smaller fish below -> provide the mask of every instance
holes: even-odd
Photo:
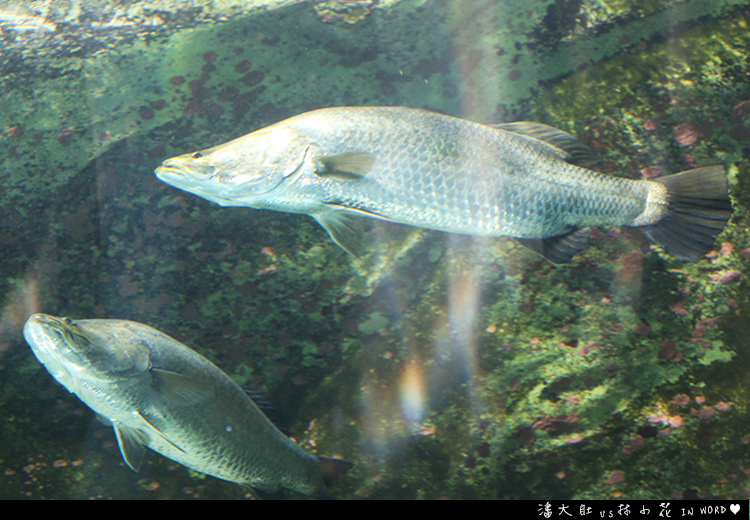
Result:
[[[132,321],[97,319],[75,321],[43,314],[34,314],[25,323],[23,333],[34,354],[55,379],[113,426],[121,453],[127,465],[138,472],[147,447],[194,470],[252,488],[260,496],[274,496],[286,488],[317,498],[333,498],[325,487],[324,478],[345,473],[352,465],[347,461],[310,456],[274,426],[240,387],[210,361],[176,340],[149,326]]]

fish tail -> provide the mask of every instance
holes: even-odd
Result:
[[[694,169],[652,180],[663,185],[667,192],[667,204],[660,219],[653,224],[645,227],[645,231],[649,238],[661,246],[672,255],[684,261],[694,261],[699,259],[712,249],[716,236],[720,233],[731,216],[731,201],[728,194],[726,173],[722,165],[713,165]]]

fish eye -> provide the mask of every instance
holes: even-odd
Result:
[[[192,158],[197,159],[202,158],[203,156],[203,154],[199,152],[195,152],[192,156]]]

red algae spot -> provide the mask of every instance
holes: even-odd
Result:
[[[678,428],[683,425],[684,421],[682,417],[678,415],[674,416],[673,416],[668,419],[667,423],[674,428]]]
[[[669,305],[670,310],[679,316],[685,316],[687,315],[687,311],[684,307],[682,302],[677,302],[679,303],[671,304]]]
[[[730,409],[730,405],[725,402],[721,401],[715,405],[715,407],[718,411],[725,412],[729,410]]]
[[[705,397],[703,396],[697,396],[695,397],[695,401],[697,404],[701,404],[705,403]]]
[[[258,270],[258,276],[263,277],[267,277],[274,274],[276,272],[276,268],[272,267],[266,267],[268,268],[263,268]]]
[[[219,118],[225,112],[225,108],[219,104],[210,100],[203,103],[203,109],[208,117],[210,119],[214,120]]]
[[[618,470],[614,470],[610,475],[604,482],[611,485],[622,483],[626,480],[624,472]]]
[[[673,134],[674,138],[681,146],[686,147],[691,145],[697,141],[700,136],[699,132],[695,124],[688,122],[677,125],[673,130]]]
[[[647,324],[643,323],[639,323],[634,327],[634,331],[635,333],[640,335],[645,336],[650,334],[652,330],[650,326]]]
[[[436,428],[432,427],[425,426],[421,426],[417,431],[419,435],[428,436],[432,435],[436,432]]]
[[[66,460],[62,459],[58,459],[53,462],[53,467],[58,468],[64,467],[68,466],[68,462]]]
[[[141,289],[141,286],[139,282],[123,281],[119,290],[119,294],[124,298],[127,298],[134,295],[139,293]]]
[[[595,342],[589,342],[584,346],[579,349],[578,354],[582,356],[585,356],[590,352],[599,348],[599,344]]]
[[[690,403],[690,399],[688,395],[683,393],[684,394],[679,394],[674,397],[672,401],[672,403],[678,406],[685,406],[689,404]]]
[[[698,413],[698,418],[703,421],[707,421],[711,419],[716,415],[716,411],[713,407],[703,406]]]
[[[511,81],[515,81],[519,80],[522,76],[522,71],[521,71],[517,69],[511,71],[508,75],[508,77]]]
[[[661,345],[657,357],[660,359],[667,359],[675,361],[679,361],[683,358],[677,349],[675,342],[671,340],[664,340]]]
[[[239,92],[236,88],[232,87],[226,87],[221,90],[218,96],[221,101],[231,101],[235,100]]]
[[[577,433],[574,434],[567,437],[567,440],[569,444],[576,444],[581,442],[584,438],[581,434]]]
[[[203,60],[207,63],[211,63],[215,62],[218,57],[217,53],[213,51],[208,51],[203,54]]]
[[[161,99],[150,102],[150,107],[154,110],[161,110],[165,108],[167,106],[165,101],[162,99]]]
[[[19,137],[23,135],[24,131],[23,127],[21,125],[17,124],[13,126],[12,126],[7,129],[7,135],[10,137]]]
[[[663,422],[665,422],[666,418],[660,413],[658,414],[650,414],[648,418],[648,422],[653,424]]]
[[[689,169],[690,168],[695,168],[699,167],[699,165],[691,154],[683,154],[682,157]]]
[[[149,120],[154,118],[154,110],[151,108],[147,106],[143,106],[139,107],[138,111],[140,118],[145,120]]]
[[[629,444],[631,448],[635,449],[641,447],[645,444],[645,439],[642,435],[638,434],[636,434],[629,440]]]
[[[662,171],[661,167],[654,165],[648,166],[640,170],[641,175],[642,175],[646,178],[653,178],[661,176]]]
[[[741,102],[733,107],[732,112],[732,120],[736,123],[741,123],[745,121],[750,115],[750,100],[746,100]]]
[[[477,49],[473,49],[466,53],[464,60],[460,64],[461,69],[464,74],[470,73],[474,70],[481,60],[482,56],[482,51]]]
[[[715,273],[710,276],[713,281],[717,281],[723,284],[727,284],[742,279],[742,275],[740,272],[731,270],[718,273]]]
[[[188,85],[191,91],[192,96],[196,99],[200,100],[210,97],[210,93],[209,89],[205,87],[203,83],[199,78],[195,80],[191,81]]]
[[[727,255],[731,254],[733,250],[733,246],[731,243],[725,242],[726,243],[722,243],[722,245],[720,249],[720,253],[723,255]]]
[[[187,115],[193,114],[203,111],[203,104],[195,100],[190,100],[183,109],[182,114]]]
[[[57,139],[58,142],[63,146],[69,146],[72,136],[74,132],[74,129],[69,127],[62,130]]]
[[[243,60],[237,63],[234,67],[235,72],[239,74],[243,74],[250,70],[252,67],[252,62],[248,60],[244,59]]]
[[[535,441],[536,435],[532,426],[522,426],[517,429],[514,435],[515,439],[522,445],[530,445]]]
[[[178,86],[182,85],[186,81],[184,77],[182,76],[172,76],[169,81],[170,84],[174,86]]]
[[[643,128],[645,131],[649,131],[649,132],[657,130],[660,125],[657,119],[650,118],[643,122]]]
[[[491,449],[490,444],[485,442],[476,447],[476,451],[478,456],[481,458],[485,458],[489,457],[491,453]]]
[[[262,81],[264,77],[264,73],[258,70],[254,70],[247,73],[241,80],[246,86],[250,87],[254,86],[258,84]]]

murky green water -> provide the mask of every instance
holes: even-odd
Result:
[[[0,404],[0,498],[242,498],[245,488],[195,473],[150,451],[139,474],[125,466],[112,431],[40,366],[20,334],[24,321],[33,311],[74,318],[121,318],[150,324],[202,353],[240,383],[265,393],[285,430],[309,453],[348,459],[355,468],[329,487],[337,498],[746,498],[750,493],[749,338],[750,208],[750,66],[747,49],[749,3],[740,1],[446,0],[287,3],[278,9],[237,9],[232,3],[96,2],[75,7],[52,1],[0,2]],[[553,266],[509,239],[479,239],[374,222],[366,237],[371,253],[361,262],[348,257],[310,217],[242,208],[223,208],[159,182],[152,171],[166,158],[222,143],[306,110],[339,105],[385,105],[422,107],[484,123],[530,119],[573,133],[602,159],[594,170],[634,179],[718,163],[727,168],[734,216],[706,258],[688,265],[665,254],[630,229],[601,229],[569,265]]]

